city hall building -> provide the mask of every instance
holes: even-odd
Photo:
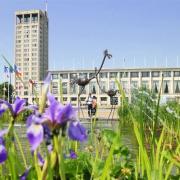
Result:
[[[167,101],[172,100],[179,100],[180,96],[180,68],[133,68],[131,69],[103,69],[100,73],[98,78],[101,89],[98,86],[96,79],[91,80],[89,84],[85,86],[85,88],[82,93],[80,97],[82,105],[85,105],[89,93],[96,96],[98,104],[102,106],[110,106],[110,98],[105,92],[111,89],[117,90],[117,86],[115,82],[116,78],[120,82],[126,94],[127,99],[131,102],[131,93],[133,88],[146,87],[152,90],[156,93],[158,93],[160,89],[161,81],[162,83],[162,89],[161,93],[163,97],[165,97]],[[94,70],[62,70],[60,71],[49,71],[51,74],[51,81],[50,90],[53,95],[59,100],[61,99],[61,94],[63,95],[62,99],[64,104],[71,102],[74,106],[78,106],[78,94],[82,88],[75,83],[71,83],[78,78],[92,78],[95,74]],[[41,95],[42,87],[42,83],[36,84],[36,89],[40,98]],[[116,97],[118,98],[118,104],[120,104],[121,95],[117,93]],[[28,94],[31,96],[23,98],[29,98],[31,99],[35,96],[32,94]],[[161,80],[163,75],[163,81]]]

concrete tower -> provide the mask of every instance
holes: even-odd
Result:
[[[32,86],[32,82],[42,81],[45,77],[47,73],[48,69],[48,22],[47,11],[35,10],[30,10],[26,11],[22,10],[23,11],[16,11],[15,16],[15,63],[22,74],[21,79],[22,77],[23,84],[16,75],[15,81],[16,95],[21,96],[19,97],[26,98],[31,104],[34,94]]]

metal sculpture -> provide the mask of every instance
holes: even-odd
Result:
[[[107,52],[109,51],[107,50],[104,51],[104,56],[100,67],[96,72],[95,70],[95,75],[88,79],[89,78],[84,78],[78,77],[80,78],[75,79],[70,83],[75,84],[77,84],[80,88],[81,86],[81,88],[78,94],[78,107],[82,112],[83,118],[84,116],[83,111],[82,111],[81,106],[81,102],[80,97],[82,93],[85,88],[85,86],[89,84],[91,80],[96,78],[101,71],[107,57],[109,59],[113,56]]]
[[[96,80],[99,88],[102,92],[106,94],[110,97],[111,107],[110,113],[107,120],[109,120],[112,113],[112,119],[113,119],[116,106],[118,103],[118,99],[114,97],[118,94],[116,93],[119,93],[119,90],[109,89],[111,90],[106,91],[101,88],[98,78],[98,76],[96,76]]]

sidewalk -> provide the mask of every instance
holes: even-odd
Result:
[[[100,119],[108,119],[108,118],[111,111],[111,113],[110,119],[118,119],[117,108],[114,110],[114,116],[113,114],[113,110],[112,113],[111,110],[111,108],[100,108],[96,110],[98,111],[97,112],[96,117]],[[86,118],[85,119],[89,118],[88,115],[88,113],[87,108],[80,108],[83,110],[80,110],[80,119]],[[113,116],[113,118],[111,117]]]

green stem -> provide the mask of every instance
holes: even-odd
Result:
[[[40,167],[38,164],[37,150],[35,150],[34,153],[34,163],[35,169],[37,174],[38,180],[42,180],[41,179],[42,175],[41,177],[42,173]]]
[[[62,152],[63,143],[63,139],[61,136],[61,140],[60,138],[59,140],[57,135],[53,135],[55,136],[53,137],[55,150],[57,154],[58,158],[59,166],[59,174],[61,178],[61,180],[66,180],[65,174],[64,171],[65,173],[64,163],[63,150]]]
[[[14,130],[14,134],[15,138],[17,141],[21,155],[26,169],[28,168],[25,156],[20,142],[19,139],[19,138]]]

